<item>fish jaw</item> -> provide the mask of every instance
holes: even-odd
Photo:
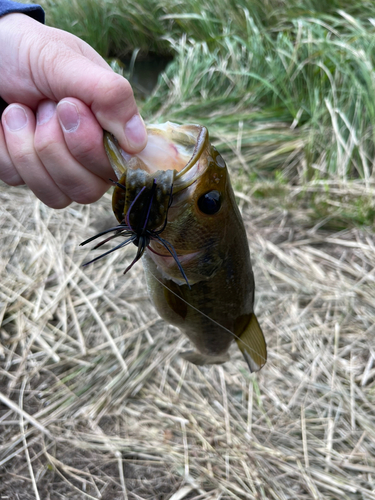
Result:
[[[200,159],[208,144],[208,133],[206,128],[196,125],[183,126],[168,122],[161,125],[151,125],[147,127],[148,141],[144,150],[137,154],[131,155],[122,150],[116,138],[108,132],[104,132],[104,145],[109,160],[118,180],[114,189],[112,200],[112,206],[117,220],[121,223],[132,218],[134,225],[141,218],[137,215],[137,211],[142,212],[142,206],[150,200],[150,209],[153,214],[150,221],[145,221],[147,229],[157,230],[161,228],[165,222],[172,195],[177,196],[180,191],[187,191],[190,187],[202,173]],[[143,200],[138,200],[137,205],[133,204],[140,190],[145,191],[142,195]],[[155,196],[150,196],[155,183]],[[155,213],[160,209],[160,214]],[[132,209],[132,214],[128,213]]]
[[[174,258],[171,254],[167,254],[165,249],[163,253],[157,252],[151,248],[154,245],[152,241],[146,250],[144,258],[150,258],[154,263],[164,279],[171,280],[179,285],[184,285],[187,283],[183,278]],[[177,257],[185,273],[188,268],[196,266],[195,262],[200,258],[202,251],[197,251],[185,254],[179,254],[177,251]],[[188,272],[189,275],[188,280],[190,286],[194,284],[202,279],[201,275],[195,276]]]
[[[108,132],[104,132],[104,144],[107,155],[112,167],[116,174],[118,179],[129,169],[140,169],[152,175],[159,170],[172,170],[176,172],[175,186],[176,190],[183,189],[193,181],[192,176],[187,176],[188,172],[194,167],[201,155],[203,150],[208,142],[208,133],[206,128],[198,125],[179,125],[167,121],[164,125],[147,125],[148,141],[146,147],[138,154],[128,154],[120,147],[116,138]]]

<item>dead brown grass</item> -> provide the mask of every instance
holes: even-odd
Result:
[[[257,312],[268,342],[269,361],[259,374],[250,375],[239,353],[233,348],[232,361],[221,366],[199,368],[182,361],[177,354],[187,342],[177,330],[160,320],[147,298],[141,265],[136,266],[126,278],[121,274],[133,250],[117,253],[84,270],[81,266],[88,251],[77,245],[95,231],[91,226],[109,216],[109,194],[92,207],[73,206],[63,211],[48,210],[25,189],[1,187],[1,257],[0,307],[1,320],[0,371],[0,495],[10,499],[146,499],[175,500],[254,499],[375,500],[375,233],[369,229],[328,230],[327,220],[314,220],[306,200],[311,192],[325,195],[324,185],[312,184],[306,187],[284,187],[284,200],[256,199],[252,188],[239,194],[253,259],[257,285]],[[330,187],[330,201],[338,194],[374,193],[370,185],[354,184]]]

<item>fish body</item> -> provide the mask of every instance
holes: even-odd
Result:
[[[185,359],[199,365],[222,363],[229,360],[228,349],[235,339],[252,372],[260,369],[266,361],[266,342],[253,310],[255,286],[247,238],[241,215],[236,203],[227,167],[224,160],[209,140],[208,132],[204,127],[192,125],[181,126],[167,122],[160,126],[155,125],[148,128],[149,140],[145,150],[140,154],[132,157],[123,152],[109,134],[105,134],[106,151],[119,180],[113,196],[113,209],[120,224],[128,222],[133,230],[147,234],[149,238],[142,252],[148,291],[151,299],[161,317],[178,328],[189,338],[196,350],[181,354]],[[139,215],[142,211],[151,214],[148,218]],[[136,202],[143,196],[142,206],[137,206]]]

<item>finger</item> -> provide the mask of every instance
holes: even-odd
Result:
[[[28,107],[18,104],[12,104],[6,108],[2,116],[2,122],[7,149],[11,160],[19,175],[39,199],[52,208],[63,208],[72,202],[58,187],[44,167],[39,158],[34,148],[35,117],[32,111]]]
[[[18,173],[11,159],[7,148],[4,134],[3,129],[0,122],[0,179],[9,185],[15,186],[20,185],[25,183]]]
[[[97,121],[90,109],[80,100],[73,98],[69,98],[59,102],[57,106],[57,114],[64,136],[66,144],[72,156],[89,171],[107,181],[114,175],[103,146],[103,130]]]
[[[121,146],[130,153],[136,153],[143,149],[147,141],[147,134],[142,120],[138,113],[131,86],[126,79],[112,71],[99,56],[95,56],[86,43],[72,35],[40,24],[26,16],[18,14],[11,14],[0,19],[2,26],[0,33],[0,44],[9,44],[8,56],[1,60],[2,68],[0,79],[3,98],[12,103],[23,103],[35,110],[39,102],[45,98],[58,102],[68,96],[74,97],[82,101],[91,109],[102,128],[111,132],[117,137]]]
[[[62,192],[66,194],[69,198],[79,203],[91,203],[99,199],[109,186],[108,182],[104,180],[88,170],[75,159],[71,154],[65,142],[63,133],[58,120],[56,110],[56,104],[51,101],[43,101],[38,108],[38,119],[35,134],[34,142],[36,151],[41,161],[50,175]],[[73,127],[72,133],[79,128],[79,123]],[[102,136],[99,144],[102,145]]]
[[[136,153],[142,150],[147,142],[147,134],[143,121],[138,112],[131,86],[127,80],[110,69],[100,66],[91,60],[71,50],[61,53],[58,45],[53,44],[48,51],[43,53],[44,57],[43,66],[45,74],[44,86],[54,90],[54,100],[59,101],[68,96],[74,97],[85,103],[92,111],[102,128],[114,134],[123,148],[130,153]]]

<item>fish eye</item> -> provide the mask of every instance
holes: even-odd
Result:
[[[205,214],[212,215],[218,212],[221,206],[221,197],[219,191],[213,190],[201,196],[198,201],[198,206],[201,212]]]

